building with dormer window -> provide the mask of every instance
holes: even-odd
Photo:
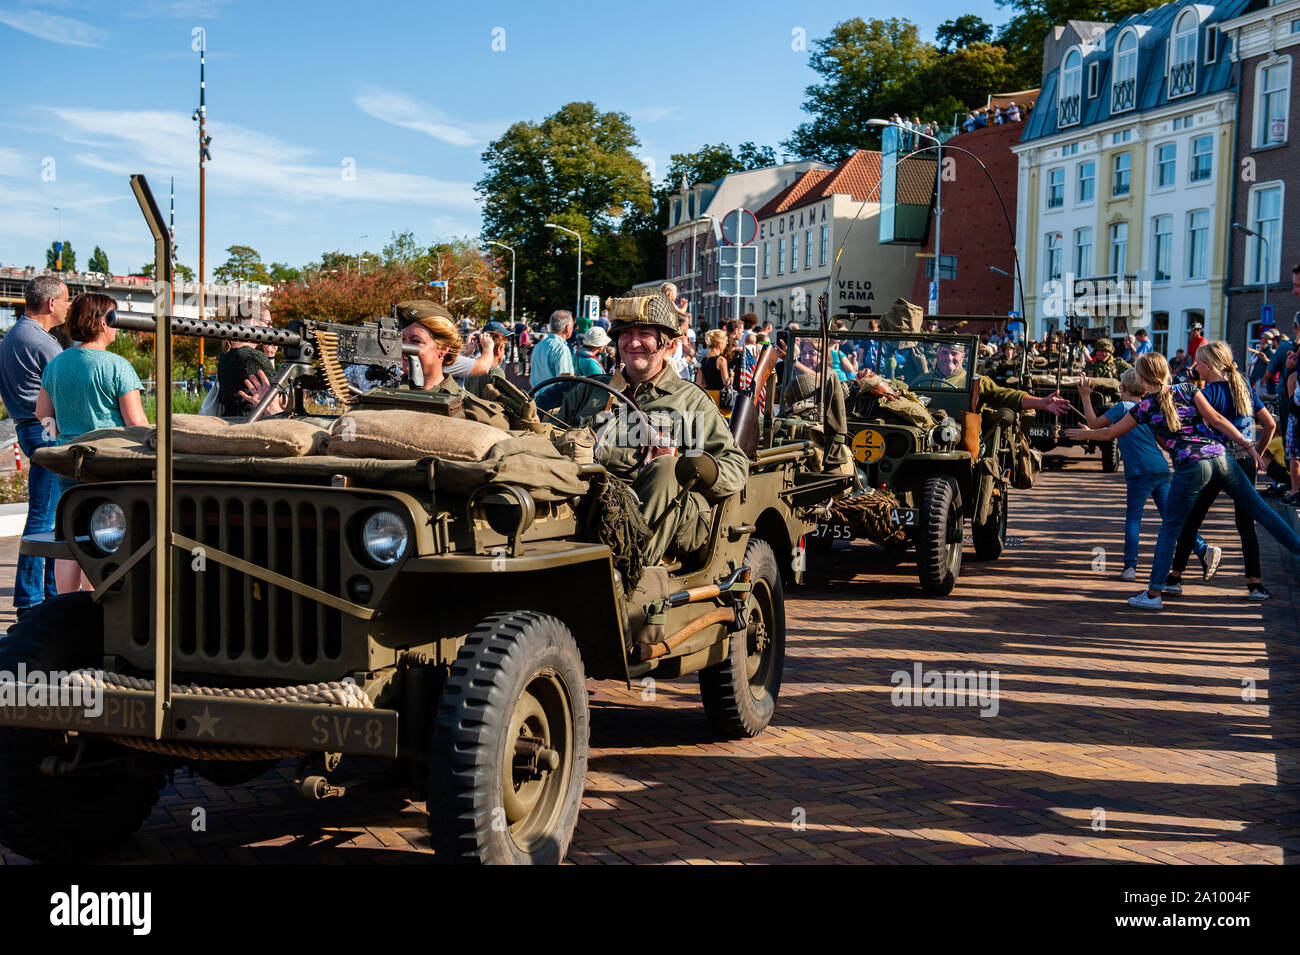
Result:
[[[1226,317],[1224,285],[1227,274],[1237,87],[1237,67],[1221,39],[1221,23],[1244,12],[1252,0],[1228,0],[1219,4],[1172,2],[1110,24],[1075,21],[1054,28],[1045,39],[1042,90],[1018,146],[1017,244],[1025,277],[1026,310],[1032,335],[1039,337],[1066,316],[1081,325],[1109,325],[1117,334],[1145,326],[1159,349],[1170,355],[1185,345],[1191,324],[1203,322],[1207,338],[1224,337]]]

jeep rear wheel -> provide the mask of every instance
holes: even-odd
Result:
[[[987,521],[982,524],[972,526],[972,536],[976,560],[996,560],[1004,550],[1007,526],[1009,486],[1003,486],[993,498],[992,505]]]
[[[919,579],[924,593],[935,596],[944,596],[951,592],[960,573],[962,551],[963,519],[957,503],[957,489],[952,479],[945,476],[935,476],[927,480],[921,493],[916,542]]]
[[[427,809],[430,840],[440,862],[479,864],[558,864],[565,856],[577,820],[587,766],[589,726],[586,684],[581,658],[571,632],[556,618],[533,612],[514,612],[488,616],[471,632],[452,667],[437,708],[429,764]]]
[[[714,727],[728,738],[744,738],[756,736],[768,726],[774,714],[783,672],[785,644],[785,612],[781,578],[774,552],[764,540],[754,538],[747,547],[743,563],[751,569],[751,590],[747,600],[746,629],[731,633],[727,659],[699,672],[699,685],[705,711]]]
[[[0,726],[0,844],[31,859],[44,862],[74,862],[92,859],[128,841],[146,820],[167,778],[162,772],[112,775],[48,776],[39,767],[49,756],[72,760],[78,747],[65,741],[63,733]],[[27,612],[0,643],[0,671],[16,674],[20,663],[30,672],[68,671],[103,665],[103,612],[87,591],[51,597]],[[86,737],[83,764],[129,754],[121,746],[93,737]]]
[[[1116,471],[1120,457],[1119,447],[1117,441],[1113,440],[1101,443],[1100,448],[1102,469],[1104,473],[1112,473]]]

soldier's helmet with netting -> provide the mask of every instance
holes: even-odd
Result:
[[[606,299],[606,303],[611,323],[609,331],[610,337],[616,340],[621,332],[631,328],[655,328],[669,338],[677,338],[681,333],[680,324],[681,318],[674,304],[663,292],[657,290],[652,293],[639,295],[631,292],[622,297]]]

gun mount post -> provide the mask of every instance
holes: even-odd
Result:
[[[155,683],[152,725],[154,740],[162,739],[168,713],[171,709],[172,657],[173,535],[173,503],[171,441],[172,326],[170,321],[162,321],[157,340],[155,373],[156,429],[155,505],[154,510],[155,568],[152,601],[154,615]],[[173,273],[170,235],[144,175],[136,174],[130,177],[131,186],[154,239],[155,274],[162,287],[155,292],[154,315],[169,318]]]

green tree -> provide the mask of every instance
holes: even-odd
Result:
[[[933,46],[921,40],[916,25],[896,18],[887,20],[854,18],[835,25],[830,36],[815,41],[809,65],[825,82],[806,88],[803,108],[813,119],[798,126],[783,146],[800,157],[839,163],[857,149],[879,141],[879,132],[866,124],[870,118],[887,118],[895,112],[914,113],[921,104],[916,99],[915,77],[929,68],[939,56]]]
[[[993,38],[993,27],[976,14],[965,14],[954,19],[945,21],[936,29],[936,42],[941,52],[948,53],[955,49],[961,49],[976,43],[988,43]]]
[[[763,168],[776,165],[776,153],[772,146],[757,146],[751,141],[741,142],[737,149],[737,158],[743,170],[749,170]]]
[[[620,293],[645,277],[648,257],[662,258],[662,237],[655,232],[651,187],[642,164],[633,153],[640,143],[625,113],[599,112],[592,102],[573,102],[539,122],[517,122],[487,148],[482,157],[488,171],[475,187],[483,200],[483,236],[515,246],[518,257],[521,306],[543,313],[574,304],[577,245],[573,237],[544,227],[548,221],[576,231],[583,236],[583,292],[603,296]]]
[[[47,253],[47,270],[53,270],[60,268],[65,271],[75,271],[76,265],[76,257],[71,244],[65,241],[62,248],[62,261],[59,265],[59,253],[55,247],[56,243],[52,241]]]
[[[195,280],[196,274],[193,269],[188,266],[178,262],[173,264],[174,278],[182,281],[191,282]],[[145,264],[134,274],[143,275],[151,278],[154,276],[155,266],[154,262],[150,261]]]
[[[88,267],[89,271],[107,275],[111,272],[107,255],[99,246],[95,246],[88,263]]]
[[[1006,51],[1003,47],[980,42],[961,47],[941,56],[926,69],[917,75],[914,88],[917,99],[927,104],[931,113],[938,113],[936,117],[946,124],[951,122],[955,111],[985,105],[989,94],[1003,90],[1012,69]]]
[[[292,267],[285,263],[274,262],[267,268],[272,282],[278,285],[293,282],[301,281],[303,277],[303,270]]]
[[[233,245],[227,248],[228,259],[214,270],[213,277],[218,281],[223,282],[270,283],[270,277],[261,261],[259,253],[251,247],[242,245]]]
[[[391,233],[390,241],[382,248],[381,255],[384,265],[407,264],[415,261],[421,255],[421,249],[412,231],[407,230],[399,234],[395,232]]]
[[[1112,23],[1128,15],[1141,12],[1151,6],[1150,0],[997,0],[997,6],[1015,11],[1012,19],[1001,27],[998,34],[998,43],[1007,49],[1011,70],[1003,84],[1004,88],[1027,89],[1040,86],[1044,40],[1049,28],[1074,20]]]

